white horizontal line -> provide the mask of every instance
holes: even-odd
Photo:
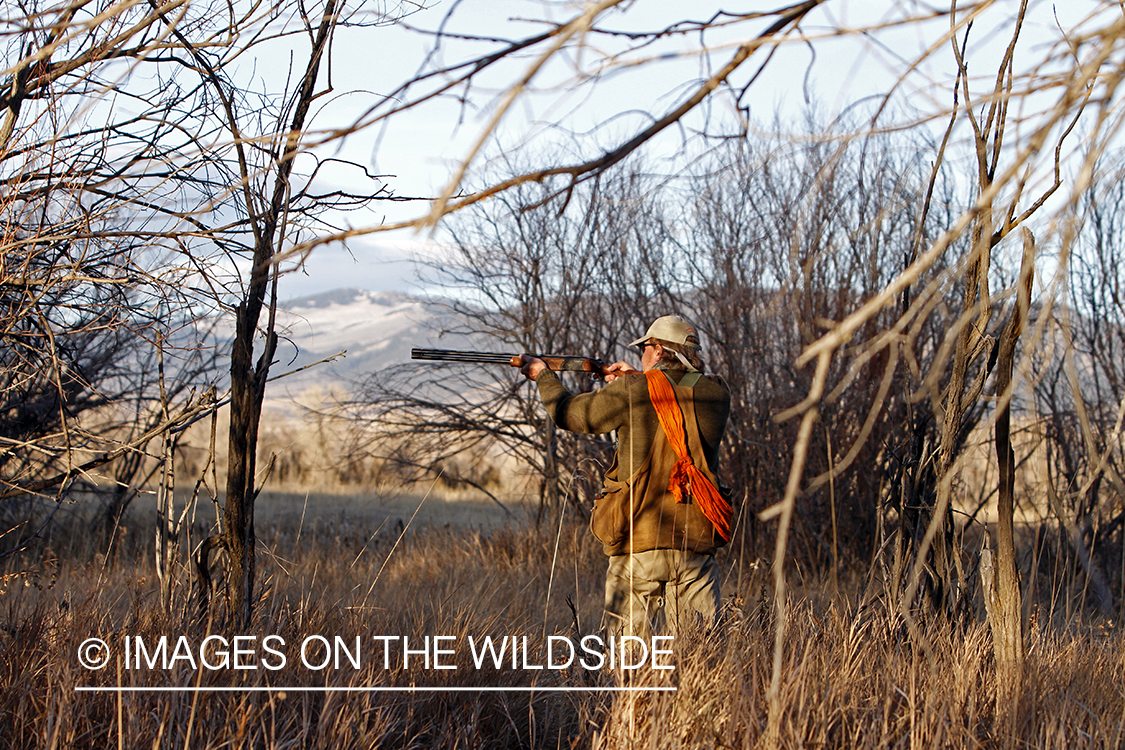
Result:
[[[309,687],[305,686],[289,687],[256,686],[236,687],[232,686],[198,687],[176,687],[162,686],[152,687],[130,686],[75,686],[76,692],[188,692],[303,692],[320,693],[343,692],[474,692],[640,692],[675,692],[679,689],[675,687],[639,687],[623,686],[601,687],[534,687],[525,686],[503,687],[491,686],[469,687],[428,687],[424,686],[410,687],[385,686],[355,687]]]

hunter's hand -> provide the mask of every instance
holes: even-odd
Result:
[[[624,361],[619,361],[606,366],[603,376],[606,383],[610,383],[622,375],[633,373],[640,372]]]
[[[541,359],[525,354],[521,354],[521,360],[522,364],[519,371],[529,380],[534,382],[542,370],[547,369],[546,363]]]

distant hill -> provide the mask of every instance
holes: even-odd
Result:
[[[376,370],[410,361],[410,351],[412,347],[469,348],[465,337],[455,336],[438,337],[438,331],[450,320],[448,309],[441,304],[400,292],[345,288],[291,300],[278,313],[279,342],[277,360],[270,375],[288,372],[346,350],[346,356],[280,380],[270,386],[270,396],[275,399],[298,395],[311,387],[347,387]]]

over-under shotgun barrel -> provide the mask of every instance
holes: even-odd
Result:
[[[411,358],[417,360],[441,361],[490,364],[506,364],[516,367],[521,366],[521,355],[470,351],[414,348],[411,352]],[[556,355],[532,355],[544,361],[549,369],[556,371],[569,371],[586,372],[598,377],[604,375],[606,364],[599,359],[576,356]]]

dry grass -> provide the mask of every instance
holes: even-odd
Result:
[[[584,529],[567,524],[560,534],[508,528],[489,533],[432,527],[403,535],[341,520],[310,530],[285,523],[262,530],[257,636],[279,635],[288,643],[285,669],[193,671],[182,662],[170,669],[82,669],[76,657],[80,643],[97,635],[119,648],[122,636],[185,636],[196,645],[218,628],[202,619],[181,589],[174,612],[161,611],[149,556],[139,542],[107,562],[79,534],[53,542],[66,555],[36,579],[13,579],[0,600],[0,742],[6,747],[97,748],[482,747],[702,748],[763,746],[773,642],[772,612],[764,569],[729,565],[727,617],[718,637],[677,644],[675,673],[645,674],[636,679],[678,686],[676,693],[479,692],[481,686],[608,686],[613,676],[602,670],[474,669],[466,638],[512,634],[540,644],[548,634],[576,635],[596,631],[604,560]],[[997,723],[991,647],[985,627],[923,623],[921,643],[877,601],[859,607],[808,585],[794,595],[786,654],[780,746],[890,748],[1125,747],[1125,650],[1119,630],[1032,631],[1026,682],[1016,724],[1010,732]],[[380,651],[365,646],[362,666],[312,670],[299,665],[295,645],[314,633],[373,643],[371,635],[455,636],[454,670],[384,669]],[[159,686],[299,687],[430,686],[469,688],[471,692],[321,693],[296,692],[76,692],[76,686]]]

